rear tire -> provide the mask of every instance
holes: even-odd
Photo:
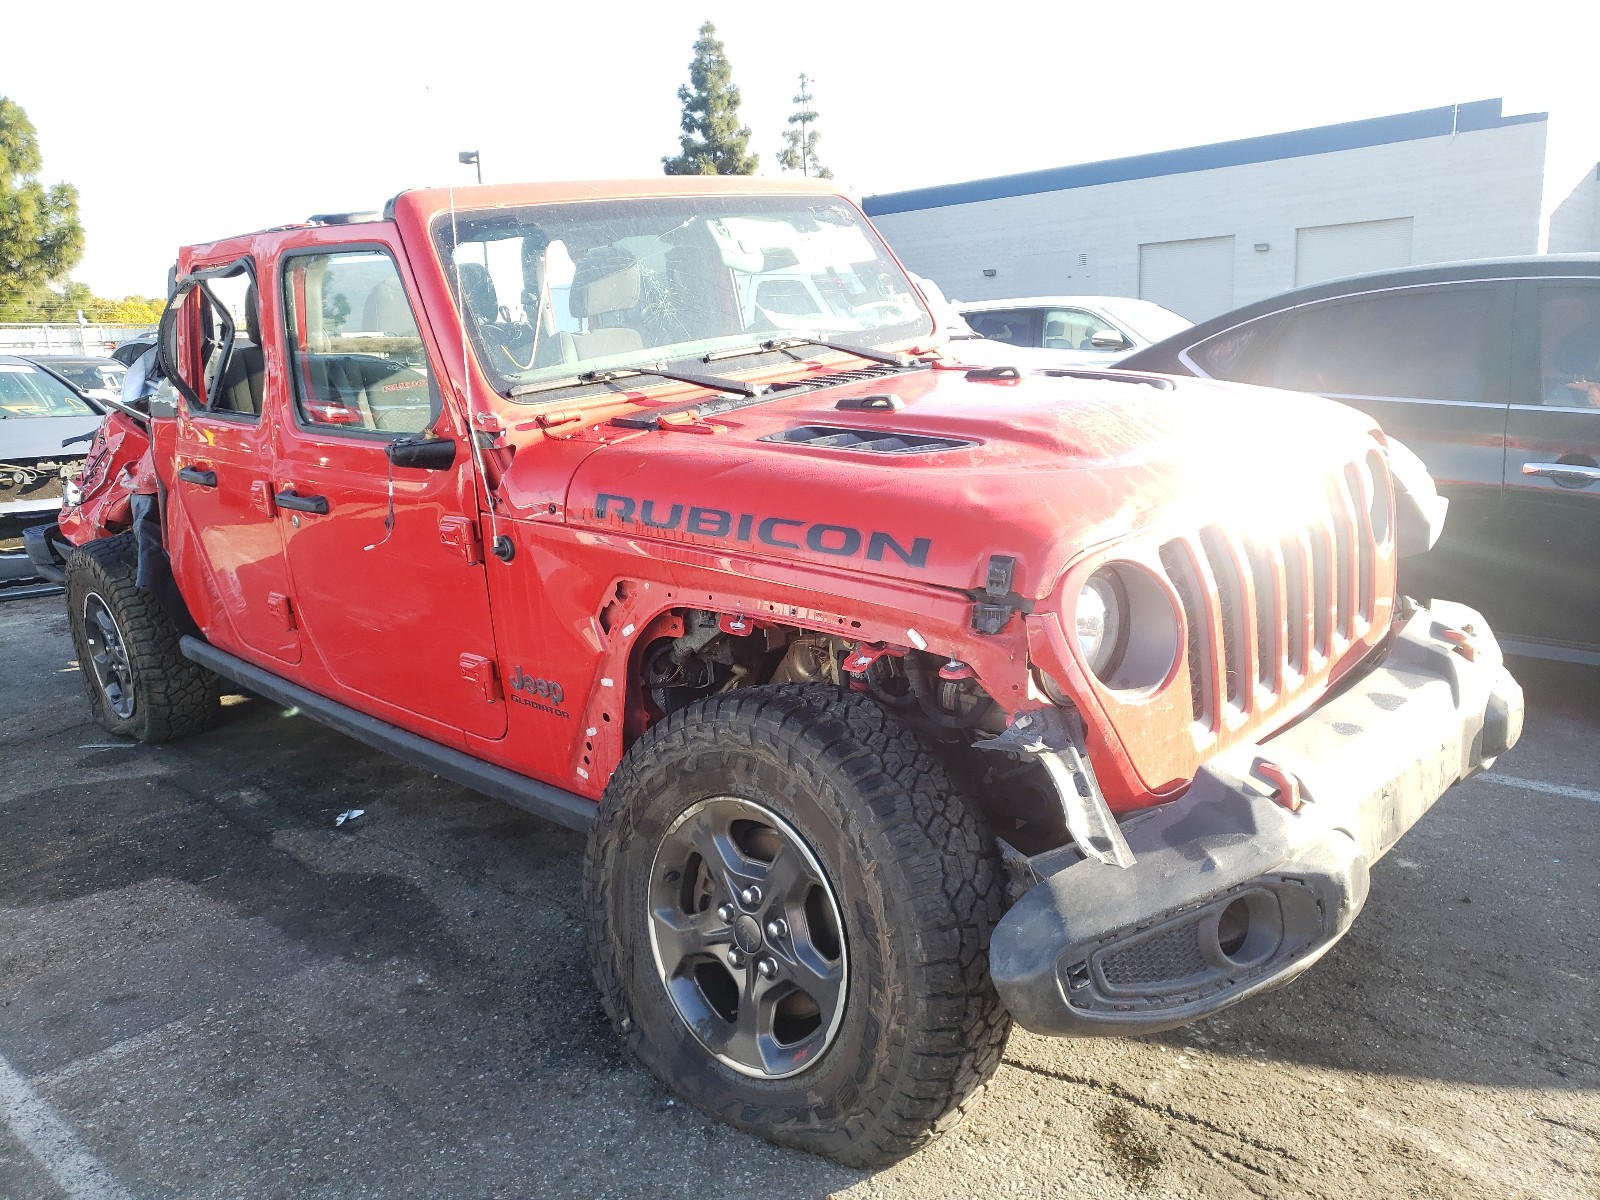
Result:
[[[746,688],[694,703],[659,722],[632,747],[609,785],[590,838],[584,881],[590,952],[605,1009],[625,1042],[658,1079],[697,1107],[741,1129],[854,1166],[879,1166],[911,1154],[952,1123],[997,1068],[1011,1022],[988,976],[988,937],[1002,914],[1003,888],[992,839],[941,766],[912,732],[867,698],[817,686]]]
[[[220,713],[220,682],[217,676],[182,656],[179,630],[155,598],[136,585],[137,549],[131,533],[85,543],[69,556],[65,571],[70,624],[81,673],[96,721],[109,732],[152,744],[204,731],[214,725]]]

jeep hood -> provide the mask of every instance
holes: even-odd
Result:
[[[1262,388],[1136,375],[1068,377],[1038,373],[989,382],[960,370],[928,369],[779,397],[713,416],[699,427],[644,430],[602,424],[590,435],[598,444],[577,466],[564,493],[567,522],[653,543],[742,552],[967,590],[981,587],[990,555],[1010,555],[1017,561],[1016,592],[1037,599],[1046,595],[1077,553],[1152,527],[1190,531],[1210,521],[1268,524],[1281,512],[1320,501],[1327,477],[1372,449],[1374,424],[1363,414],[1320,398]],[[515,462],[507,478],[509,495],[552,494],[554,481],[535,478],[541,454]],[[856,409],[849,403],[867,396],[894,398]]]

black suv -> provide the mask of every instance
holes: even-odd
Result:
[[[1484,611],[1507,652],[1600,664],[1600,254],[1497,259],[1439,264],[1347,278],[1291,291],[1209,320],[1121,360],[1119,368],[1255,383],[1330,396],[1374,415],[1388,434],[1421,457],[1452,505],[1443,537],[1433,552],[1411,562],[1407,591],[1456,597]]]

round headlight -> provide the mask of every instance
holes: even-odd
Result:
[[[1076,607],[1075,624],[1079,646],[1090,669],[1096,676],[1105,679],[1118,656],[1125,622],[1125,606],[1114,572],[1103,567],[1087,581],[1079,595]]]

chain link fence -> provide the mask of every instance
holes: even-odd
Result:
[[[65,322],[61,323],[0,323],[0,354],[71,354],[104,355],[117,346],[132,339],[156,332],[153,324],[79,323]]]

